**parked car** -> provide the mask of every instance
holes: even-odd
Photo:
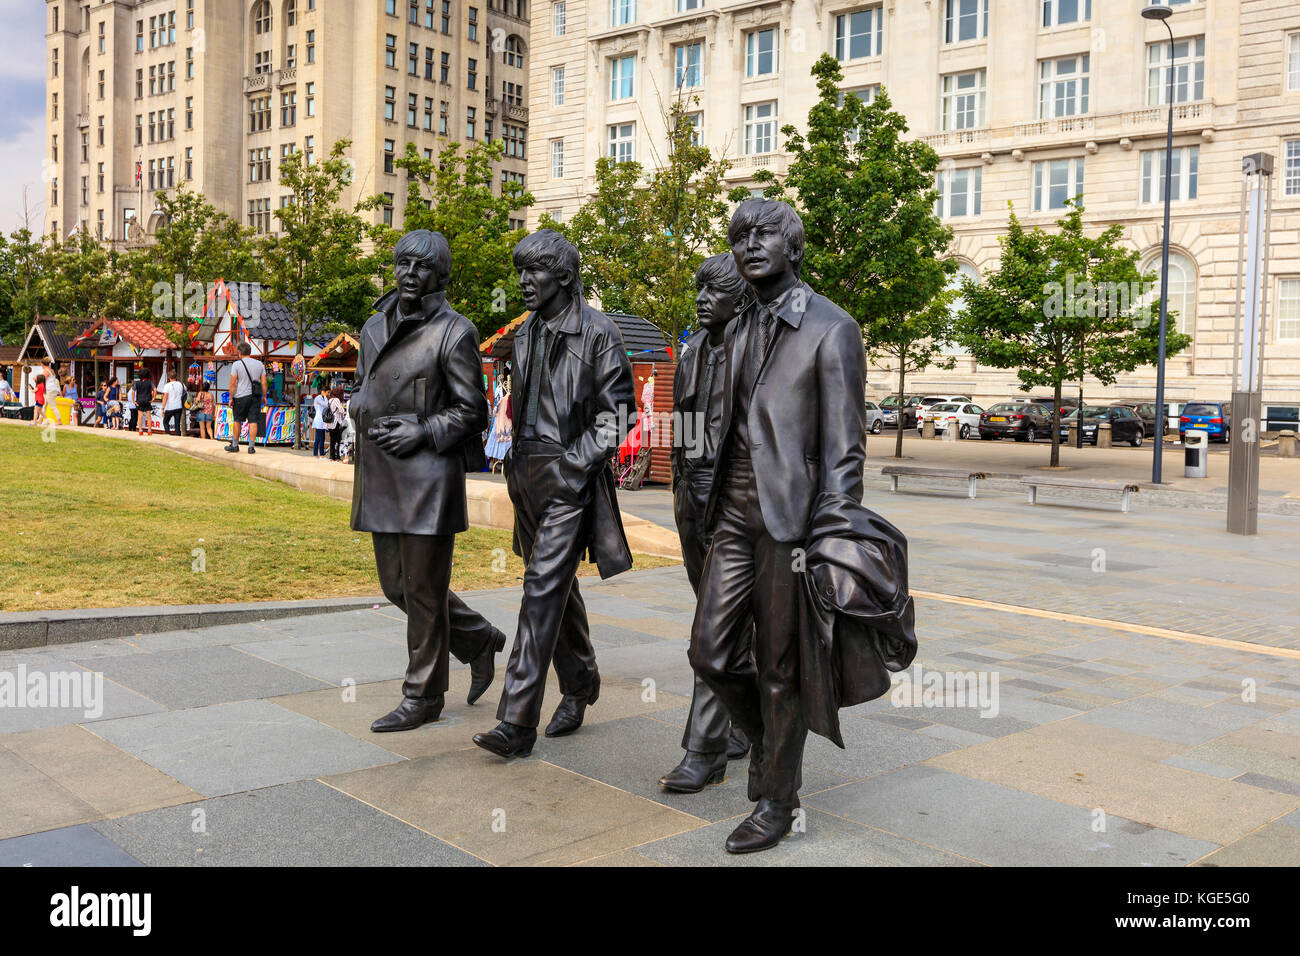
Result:
[[[1186,432],[1194,430],[1205,430],[1211,438],[1227,442],[1230,436],[1231,416],[1230,402],[1214,402],[1194,401],[1184,405],[1179,416],[1179,441],[1185,440]]]
[[[883,430],[884,422],[884,413],[878,404],[867,399],[864,403],[865,406],[866,426],[869,432],[873,434],[878,434]]]
[[[919,425],[925,411],[934,406],[947,403],[968,403],[973,400],[967,395],[927,395],[919,400],[917,407],[916,424]]]
[[[1053,424],[1053,412],[1051,407],[1032,402],[1026,403],[1010,401],[995,404],[981,414],[978,428],[981,439],[990,440],[1005,437],[1013,437],[1017,441],[1033,441],[1043,437],[1050,437]]]
[[[1141,446],[1146,434],[1145,425],[1132,407],[1117,404],[1109,406],[1085,406],[1082,426],[1083,442],[1094,445],[1098,444],[1098,425],[1103,422],[1108,422],[1111,427],[1112,444],[1126,441],[1134,447]],[[1060,435],[1062,443],[1068,442],[1070,425],[1079,419],[1078,408],[1062,419]]]
[[[959,438],[964,439],[968,438],[973,430],[978,430],[983,409],[979,406],[969,402],[965,403],[943,403],[932,406],[925,410],[917,426],[919,433],[925,421],[933,421],[936,433],[943,433],[951,424],[956,424]]]
[[[915,406],[921,401],[921,396],[913,395],[906,398],[900,405],[899,396],[891,395],[881,401],[880,406],[884,414],[884,424],[899,427],[914,427],[916,420]]]
[[[1123,406],[1133,409],[1137,415],[1142,420],[1146,435],[1154,435],[1168,431],[1166,420],[1163,430],[1158,424],[1157,405],[1153,402],[1130,400],[1122,400],[1111,403],[1111,407]]]

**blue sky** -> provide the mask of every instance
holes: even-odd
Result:
[[[0,0],[0,21],[8,38],[0,64],[0,230],[7,234],[22,224],[24,203],[23,192],[27,188],[27,202],[33,216],[33,229],[38,233],[42,227],[48,188],[42,180],[42,162],[45,156],[44,102],[46,97],[44,64],[46,44],[45,3],[41,0]]]

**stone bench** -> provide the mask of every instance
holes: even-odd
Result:
[[[1131,495],[1140,491],[1140,486],[1136,483],[1053,477],[1025,477],[1020,480],[1022,485],[1028,487],[1028,504],[1037,504],[1037,491],[1039,487],[1078,489],[1098,491],[1113,491],[1122,493],[1121,511],[1127,514],[1130,510]]]
[[[966,481],[968,486],[967,496],[971,499],[976,498],[977,481],[988,477],[987,473],[962,469],[950,469],[916,466],[889,465],[882,468],[881,474],[890,477],[891,492],[897,492],[899,477],[910,477],[933,478]]]

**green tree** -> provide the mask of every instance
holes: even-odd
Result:
[[[924,142],[905,138],[908,128],[904,116],[894,110],[883,86],[870,104],[840,90],[842,74],[839,62],[826,53],[811,68],[820,94],[808,114],[806,135],[791,126],[785,126],[786,149],[792,156],[783,182],[766,169],[755,174],[766,196],[791,202],[801,213],[807,238],[802,273],[812,287],[828,296],[862,324],[866,350],[897,368],[897,393],[904,397],[907,375],[928,367],[951,368],[953,360],[941,354],[953,324],[948,310],[955,294],[947,288],[958,264],[946,254],[953,234],[935,215],[937,154]],[[900,421],[894,455],[901,458],[903,435]]]
[[[0,340],[11,345],[21,341],[39,313],[43,312],[41,278],[49,272],[49,248],[26,227],[20,227],[6,236],[0,234]]]
[[[1001,259],[998,269],[987,274],[980,284],[964,278],[962,291],[966,304],[957,324],[957,336],[979,363],[999,368],[1016,368],[1023,388],[1052,387],[1057,411],[1052,434],[1050,465],[1059,465],[1059,421],[1063,383],[1091,375],[1103,384],[1111,385],[1120,374],[1154,362],[1157,356],[1159,300],[1150,293],[1157,275],[1138,270],[1138,252],[1123,248],[1123,226],[1112,225],[1093,238],[1084,234],[1082,197],[1072,202],[1052,233],[1036,227],[1026,231],[1012,209],[1007,235],[1000,237]],[[1167,355],[1173,355],[1187,347],[1191,337],[1168,330]]]
[[[527,231],[510,223],[535,200],[519,181],[502,182],[498,191],[492,187],[496,168],[504,149],[502,140],[474,144],[463,150],[459,142],[448,142],[434,158],[424,158],[411,142],[394,165],[407,171],[409,179],[403,226],[405,230],[426,229],[441,233],[449,244],[452,262],[447,293],[449,303],[473,322],[482,337],[491,334],[525,308],[509,253]],[[390,253],[395,237],[384,244]]]
[[[674,346],[694,317],[694,274],[706,256],[726,249],[726,174],[731,164],[726,158],[714,158],[709,149],[697,142],[698,133],[687,111],[692,101],[677,97],[663,116],[668,134],[667,156],[654,155],[655,171],[645,174],[639,162],[618,163],[605,156],[596,161],[596,192],[565,225],[543,215],[540,225],[558,230],[577,246],[582,257],[582,279],[585,289],[598,297],[604,309],[638,315],[652,322]]]
[[[38,280],[38,295],[43,313],[59,318],[58,328],[61,334],[70,334],[79,330],[81,321],[96,321],[103,318],[129,315],[133,312],[134,286],[129,255],[78,231],[61,242],[51,239],[40,261],[43,271]]]
[[[296,354],[303,355],[305,334],[329,318],[360,324],[375,296],[372,259],[362,247],[370,228],[358,211],[344,208],[340,200],[352,177],[352,162],[344,155],[351,141],[343,138],[335,143],[324,161],[308,164],[304,153],[296,151],[279,165],[280,184],[289,191],[288,202],[275,211],[280,231],[264,236],[257,244],[265,272],[263,298],[286,305],[296,325]],[[295,420],[295,447],[301,447],[302,422]],[[294,384],[295,407],[300,403],[301,385]]]

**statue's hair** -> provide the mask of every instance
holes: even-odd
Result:
[[[405,233],[398,241],[394,250],[394,264],[401,258],[409,256],[421,262],[430,264],[440,277],[439,290],[445,287],[451,266],[451,256],[448,242],[441,233],[420,229]]]
[[[740,313],[753,297],[752,288],[739,272],[734,256],[729,253],[721,253],[705,259],[698,268],[695,276],[696,288],[701,288],[707,284],[714,286],[733,300],[736,313]]]
[[[772,223],[778,226],[786,242],[789,257],[796,275],[800,274],[804,252],[805,236],[802,221],[793,208],[786,203],[764,198],[748,198],[739,204],[733,214],[728,231],[728,240],[732,247],[754,227]]]
[[[512,258],[516,270],[521,271],[527,268],[537,268],[552,274],[573,298],[582,298],[582,286],[579,274],[580,263],[578,249],[556,230],[541,229],[524,237],[513,249]]]

